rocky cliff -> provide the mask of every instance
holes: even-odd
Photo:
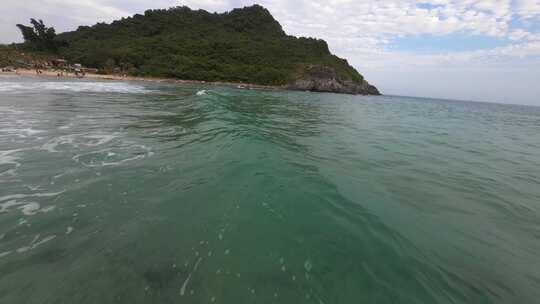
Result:
[[[381,95],[377,88],[363,79],[357,80],[348,79],[338,74],[334,68],[328,66],[316,65],[312,65],[304,68],[297,77],[286,86],[288,89],[295,90],[322,92],[326,92],[367,95]]]

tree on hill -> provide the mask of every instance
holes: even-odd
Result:
[[[315,79],[322,74],[326,78],[327,90],[337,90],[329,84],[336,83],[365,88],[369,86],[360,73],[344,60],[332,54],[327,43],[323,40],[290,36],[286,34],[278,21],[262,6],[255,5],[221,13],[212,13],[202,10],[193,10],[186,6],[152,10],[109,23],[98,23],[92,26],[80,26],[77,30],[56,35],[54,29],[46,27],[41,20],[31,20],[33,27],[18,25],[29,48],[54,52],[71,62],[76,62],[104,73],[119,71],[133,75],[211,81],[244,82],[267,85],[287,85],[304,78]],[[314,90],[315,85],[307,85],[308,89]]]
[[[289,36],[283,31],[282,27],[266,8],[257,5],[219,14],[185,7],[151,10],[107,24],[99,23],[93,26],[79,27],[76,31],[59,34],[57,40],[65,41],[67,46],[59,48],[59,54],[70,61],[75,62],[104,71],[114,67],[139,76],[167,77],[197,80],[247,82],[272,85],[284,85],[297,77],[299,67],[310,65],[321,65],[333,67],[342,78],[353,81],[362,81],[362,76],[353,68],[343,61],[331,54],[326,43],[322,40]]]
[[[52,27],[48,27],[44,24],[42,20],[37,20],[33,18],[29,20],[32,26],[27,26],[20,24],[16,25],[21,32],[26,45],[30,48],[39,51],[49,51],[56,52],[59,46],[59,42],[55,40],[56,36],[56,30]]]

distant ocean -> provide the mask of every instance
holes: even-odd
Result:
[[[539,303],[540,292],[540,107],[382,96],[358,96],[300,92],[244,90],[225,87],[128,82],[26,78],[0,76],[0,303],[282,303]]]

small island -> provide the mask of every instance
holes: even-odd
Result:
[[[325,40],[288,36],[267,9],[258,5],[254,5],[219,14],[200,10],[193,10],[185,6],[166,9],[148,10],[142,15],[138,14],[108,24],[100,23],[93,26],[81,26],[75,31],[56,34],[54,28],[48,28],[42,21],[30,20],[33,26],[17,25],[22,33],[25,43],[0,47],[0,67],[26,65],[35,69],[58,69],[57,63],[65,61],[67,67],[78,76],[80,72],[107,78],[161,79],[238,84],[239,86],[270,87],[294,90],[370,95],[380,95],[378,89],[366,81],[362,75],[345,60],[333,55]]]

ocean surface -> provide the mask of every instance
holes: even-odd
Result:
[[[245,90],[224,87],[169,84],[0,76],[0,303],[78,303],[430,303],[540,303],[540,107],[519,106],[385,96],[373,97],[298,92]]]

